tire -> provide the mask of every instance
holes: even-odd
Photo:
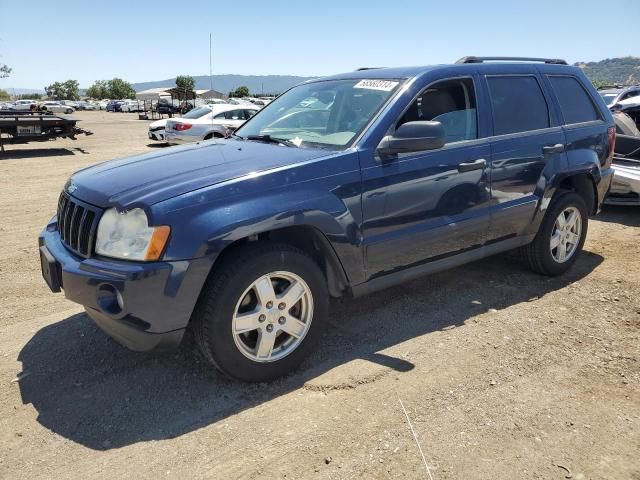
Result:
[[[270,381],[293,372],[316,346],[325,327],[328,309],[328,295],[325,277],[317,263],[302,251],[288,245],[264,242],[246,245],[229,254],[212,273],[202,292],[192,318],[192,326],[197,344],[206,359],[224,374],[243,381],[254,382]],[[288,294],[297,299],[297,289],[303,292],[297,301],[285,306]],[[296,336],[287,332],[295,330]]]
[[[582,197],[574,192],[560,193],[552,202],[543,219],[536,236],[532,243],[521,248],[520,252],[523,259],[533,271],[542,274],[552,276],[560,275],[568,271],[576,261],[584,245],[588,228],[588,219],[587,208]],[[571,220],[570,213],[575,213],[579,223],[579,232],[577,233],[575,228],[568,230],[563,237],[558,223],[561,212],[565,218]],[[575,243],[570,244],[572,248],[566,247],[565,260],[561,261],[562,256],[561,252],[562,246],[566,244],[561,240],[557,247],[553,247],[559,239],[578,239]]]
[[[73,112],[73,110],[71,109],[67,109],[65,113],[68,114],[72,114]]]

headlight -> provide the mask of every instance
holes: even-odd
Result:
[[[96,245],[96,253],[109,257],[133,260],[144,260],[149,261],[158,260],[162,254],[171,229],[167,226],[149,227],[146,215],[142,209],[138,208],[125,212],[119,212],[114,208],[104,211],[98,227]]]

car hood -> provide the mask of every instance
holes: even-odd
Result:
[[[318,158],[331,153],[324,150],[295,148],[253,141],[222,140],[222,141],[197,143],[164,149],[160,151],[106,162],[81,170],[72,175],[65,187],[67,191],[83,201],[104,208],[111,206],[124,209],[150,205],[185,193],[239,177]]]

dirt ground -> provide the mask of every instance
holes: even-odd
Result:
[[[84,127],[94,130],[95,136],[24,146],[9,146],[0,166],[0,479],[60,478],[371,479],[429,479],[418,448],[420,444],[433,479],[640,479],[640,208],[608,208],[590,223],[585,251],[569,275],[551,279],[532,274],[505,254],[356,300],[345,300],[332,304],[331,325],[319,348],[300,371],[276,383],[249,385],[226,380],[199,360],[188,345],[170,354],[141,354],[128,351],[101,333],[76,305],[48,291],[40,275],[36,235],[54,213],[59,193],[68,176],[81,167],[116,157],[152,150],[146,137],[147,124],[132,113],[79,112]]]

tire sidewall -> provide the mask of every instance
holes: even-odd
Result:
[[[588,227],[588,216],[586,206],[581,196],[573,192],[568,192],[562,194],[553,202],[544,219],[539,232],[541,245],[540,249],[543,253],[542,258],[542,262],[545,269],[553,275],[558,275],[563,273],[570,269],[572,265],[576,262],[582,250],[586,238]],[[570,259],[562,263],[557,262],[553,257],[550,246],[550,237],[556,220],[560,213],[571,206],[575,207],[580,212],[581,220],[581,232],[578,244]]]
[[[208,298],[209,306],[207,317],[203,319],[207,333],[203,339],[207,344],[212,358],[216,366],[225,373],[237,379],[248,381],[269,381],[295,370],[316,345],[322,334],[326,321],[328,306],[328,296],[323,274],[318,266],[309,258],[303,254],[288,250],[267,252],[239,265],[234,263],[230,274],[218,280],[225,282],[213,286],[217,298]],[[260,363],[251,360],[243,355],[235,344],[232,331],[232,320],[236,306],[241,296],[253,282],[262,276],[275,271],[287,271],[299,276],[307,283],[313,298],[314,308],[311,326],[300,345],[287,356],[277,361]]]

